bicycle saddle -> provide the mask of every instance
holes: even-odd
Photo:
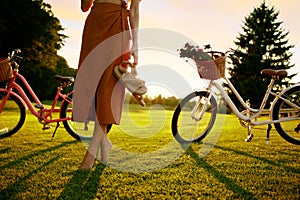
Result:
[[[261,72],[261,74],[269,75],[270,76],[275,77],[273,76],[278,77],[283,76],[287,76],[287,74],[288,74],[286,70],[279,70],[267,69],[263,69]]]
[[[55,79],[60,81],[63,82],[72,82],[73,84],[74,80],[74,77],[68,77],[57,75],[54,76]]]

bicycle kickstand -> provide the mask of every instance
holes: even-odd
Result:
[[[270,132],[272,128],[272,125],[270,124],[268,124],[267,134],[266,139],[266,145],[268,145],[269,144]]]
[[[58,128],[60,125],[60,123],[58,121],[54,131],[52,135],[52,141],[54,137]]]

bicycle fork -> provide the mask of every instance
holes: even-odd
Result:
[[[191,117],[196,121],[200,121],[203,117],[205,112],[206,111],[211,98],[211,94],[210,92],[208,97],[204,97],[204,96],[199,99],[196,103],[191,113]],[[199,116],[196,115],[198,114]],[[202,108],[201,106],[202,104]]]

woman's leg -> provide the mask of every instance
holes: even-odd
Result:
[[[107,125],[100,125],[102,129],[106,134],[104,134],[100,142],[101,155],[100,162],[104,164],[106,164],[108,162],[108,158],[109,150],[111,149],[112,145],[112,144],[108,138],[107,137]]]
[[[88,169],[92,168],[95,160],[98,148],[98,147],[103,136],[103,134],[99,125],[95,125],[99,123],[95,122],[95,124],[93,136],[90,144],[83,159],[82,163],[80,167],[82,169]]]
[[[85,155],[82,163],[80,167],[82,169],[88,169],[92,168],[96,157],[99,146],[100,144],[101,152],[101,157],[100,162],[105,164],[106,163],[108,162],[108,155],[110,148],[111,150],[112,145],[108,138],[107,137],[107,125],[99,125],[99,124],[96,120],[95,124],[93,136],[91,143]]]

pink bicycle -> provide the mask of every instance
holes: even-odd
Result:
[[[63,89],[75,82],[73,77],[66,77],[57,75],[53,78],[61,82],[58,88],[51,107],[47,108],[43,105],[27,81],[19,72],[19,66],[16,61],[23,58],[17,55],[21,50],[14,50],[8,57],[8,58],[0,62],[0,82],[7,81],[6,88],[0,88],[0,138],[9,137],[18,131],[24,124],[26,116],[26,109],[28,108],[30,112],[34,115],[43,126],[43,131],[50,128],[49,124],[55,122],[56,126],[52,136],[53,138],[61,122],[63,123],[64,127],[69,134],[76,139],[89,139],[93,136],[88,130],[93,124],[88,122],[82,123],[74,123],[72,120],[72,98],[73,91],[66,94],[62,93]],[[28,91],[28,97],[21,86],[21,85]],[[22,84],[16,83],[17,78]],[[30,97],[34,102],[30,102]]]

